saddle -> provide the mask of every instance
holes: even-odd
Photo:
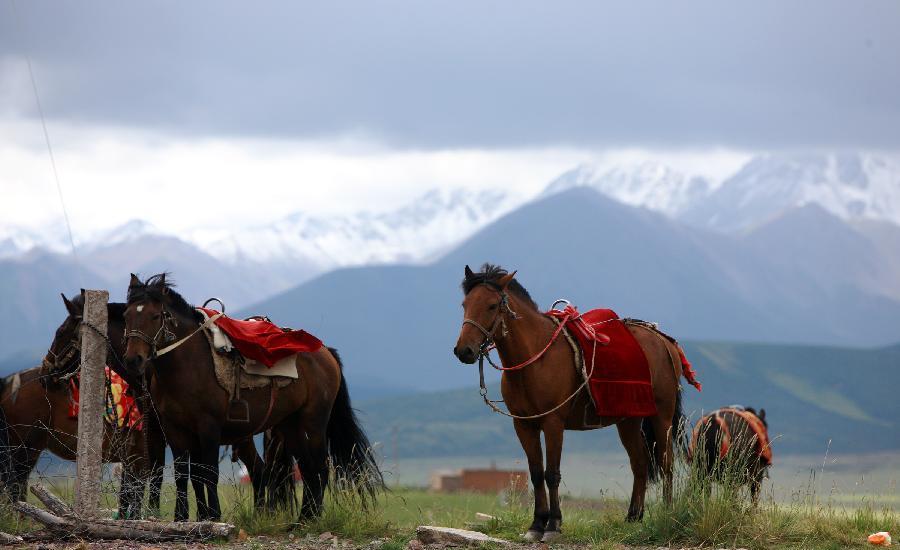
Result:
[[[276,399],[278,389],[285,387],[300,377],[297,365],[297,353],[283,357],[268,367],[256,360],[245,357],[234,344],[231,337],[215,322],[207,329],[203,331],[211,348],[216,378],[219,384],[229,394],[229,409],[227,414],[228,420],[240,422],[249,422],[249,404],[240,395],[241,390],[251,390],[270,387],[270,413]],[[205,320],[217,312],[201,308],[197,308]],[[257,321],[237,321],[251,323]]]

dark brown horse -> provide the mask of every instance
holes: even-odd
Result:
[[[680,380],[681,366],[678,347],[659,333],[647,327],[628,325],[643,350],[650,366],[652,386],[658,415],[647,418],[625,418],[589,417],[593,407],[586,389],[578,390],[584,382],[575,353],[565,338],[559,338],[532,364],[520,370],[503,372],[501,384],[502,396],[513,418],[514,428],[527,457],[535,498],[534,519],[526,535],[527,540],[551,540],[559,534],[562,522],[559,500],[560,465],[564,430],[585,430],[614,425],[628,454],[634,481],[627,519],[633,521],[642,518],[647,484],[661,470],[663,477],[665,499],[671,502],[673,458],[673,439],[681,439]],[[550,342],[557,326],[552,319],[540,311],[523,286],[502,268],[485,263],[482,273],[474,273],[466,266],[463,284],[464,323],[453,353],[464,363],[473,364],[493,342],[504,366],[518,365],[537,356]],[[546,441],[546,468],[542,457],[541,431]],[[656,449],[654,458],[647,449]]]
[[[69,418],[69,407],[72,397],[69,380],[80,368],[81,328],[83,324],[84,298],[83,293],[70,300],[62,296],[68,315],[58,328],[41,367],[27,370],[0,381],[0,409],[8,422],[6,434],[0,425],[0,439],[7,438],[8,442],[2,447],[11,453],[4,456],[0,450],[0,464],[9,466],[0,470],[13,499],[23,498],[27,485],[27,479],[42,450],[47,449],[63,459],[74,460],[77,443],[77,417]],[[127,382],[142,414],[142,430],[115,429],[108,422],[105,427],[104,446],[104,461],[123,463],[119,500],[119,518],[137,518],[141,515],[145,481],[150,481],[148,509],[150,515],[159,516],[166,443],[154,410],[144,389],[146,381],[132,378],[124,368],[124,303],[111,303],[107,305],[108,323],[106,339],[108,344],[107,364]],[[247,467],[253,484],[256,507],[263,505],[263,463],[250,439],[235,445],[235,454]]]
[[[691,459],[705,478],[704,490],[709,494],[712,480],[737,486],[749,485],[753,504],[757,505],[763,479],[767,476],[768,470],[772,463],[772,454],[768,433],[765,408],[758,412],[753,408],[734,405],[713,411],[699,419],[693,430],[690,450]]]
[[[71,301],[62,296],[69,315],[58,329],[42,366],[19,372],[0,381],[0,439],[6,439],[0,453],[0,473],[12,499],[17,500],[24,498],[27,488],[27,480],[42,451],[46,449],[62,459],[74,461],[76,455],[78,418],[70,416],[71,388],[68,375],[74,374],[80,364],[80,327],[84,304],[82,295]],[[119,500],[119,516],[125,518],[139,517],[144,491],[143,484],[150,471],[150,463],[144,435],[140,430],[116,427],[106,422],[103,440],[103,461],[108,462],[121,462],[123,466]],[[108,304],[110,322],[107,335],[111,342],[121,342],[125,330],[122,315],[124,304]],[[116,354],[111,347],[110,354]]]
[[[217,382],[210,345],[199,331],[204,318],[168,284],[164,273],[142,282],[132,274],[125,313],[127,342],[125,361],[131,376],[143,377],[149,365],[152,374],[150,392],[175,459],[176,501],[176,520],[187,519],[187,464],[190,459],[192,479],[196,467],[200,483],[193,483],[198,502],[198,518],[218,519],[221,514],[217,491],[219,445],[235,443],[271,428],[277,440],[283,444],[286,456],[297,461],[304,477],[301,520],[319,515],[329,475],[329,458],[338,476],[352,481],[363,494],[371,495],[382,482],[367,439],[353,412],[340,361],[333,350],[323,347],[314,352],[298,354],[296,363],[299,378],[279,390],[277,400],[272,400],[271,388],[241,391],[249,406],[249,422],[228,419],[229,395]],[[157,351],[167,345],[178,344],[168,353],[159,357]]]

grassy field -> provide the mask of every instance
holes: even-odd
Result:
[[[672,508],[662,504],[656,489],[652,489],[645,517],[642,523],[625,523],[625,499],[614,491],[599,495],[578,495],[570,489],[563,498],[564,534],[561,544],[597,548],[692,546],[767,548],[831,548],[866,547],[865,536],[876,531],[900,532],[897,491],[852,493],[831,491],[811,473],[805,485],[792,490],[790,498],[782,498],[770,483],[758,508],[751,507],[745,492],[730,485],[715,485],[708,496],[695,474],[682,467],[676,482],[676,497]],[[531,497],[526,494],[487,495],[466,493],[440,494],[413,487],[395,486],[380,496],[375,504],[365,509],[351,491],[335,489],[329,493],[327,507],[320,521],[296,527],[292,513],[256,514],[251,507],[251,489],[246,485],[224,482],[220,487],[224,519],[253,535],[268,535],[273,542],[287,542],[287,530],[293,528],[295,536],[329,532],[363,546],[377,539],[384,550],[403,548],[414,535],[416,525],[428,524],[474,529],[515,542],[531,521]],[[63,497],[71,500],[71,479],[63,478],[42,480]],[[35,528],[6,513],[0,529],[17,533]],[[166,485],[164,515],[171,518],[174,490]],[[106,508],[114,508],[114,486],[110,484],[105,492]],[[495,519],[478,520],[479,512]]]

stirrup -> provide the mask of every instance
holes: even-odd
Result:
[[[250,423],[249,403],[244,399],[230,401],[226,415],[226,420],[231,422]]]

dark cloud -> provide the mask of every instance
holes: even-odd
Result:
[[[157,128],[176,133],[258,135],[315,138],[358,132],[398,145],[424,147],[546,145],[801,147],[900,147],[900,32],[900,3],[879,1],[731,2],[556,2],[500,1],[392,2],[60,2],[19,0],[19,23],[6,1],[0,10],[0,52],[17,56],[27,50],[34,59],[47,115],[56,118]],[[25,101],[15,109],[32,115],[32,104]]]

